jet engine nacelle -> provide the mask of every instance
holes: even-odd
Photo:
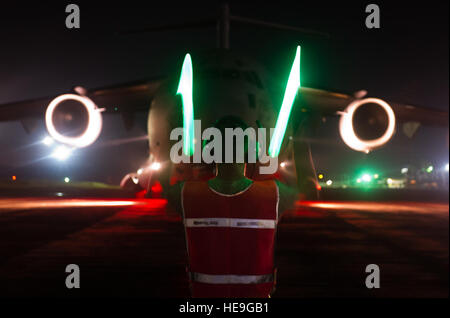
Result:
[[[396,121],[395,115],[390,105],[381,99],[375,98],[365,98],[356,100],[349,104],[345,110],[341,113],[340,124],[340,135],[344,142],[351,148],[357,151],[369,153],[370,151],[380,147],[387,143],[392,137],[395,131]]]
[[[102,128],[102,122],[101,109],[98,109],[94,102],[87,97],[74,94],[64,94],[57,97],[51,101],[47,108],[45,117],[47,130],[51,137],[60,142],[75,147],[86,147],[93,143],[98,137]]]

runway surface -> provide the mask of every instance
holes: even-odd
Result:
[[[189,292],[185,269],[186,259],[183,226],[180,217],[168,208],[164,199],[122,199],[0,198],[0,297],[134,297],[187,297]],[[449,204],[407,202],[403,203],[373,202],[328,202],[298,202],[295,209],[284,214],[279,224],[277,241],[276,260],[278,271],[276,297],[448,297],[449,282],[448,278]],[[67,289],[65,285],[67,264],[78,264],[81,271],[81,289]],[[380,289],[369,289],[365,287],[366,267],[370,264],[377,264],[380,269]]]

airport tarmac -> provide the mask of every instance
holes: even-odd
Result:
[[[0,297],[60,297],[64,298],[83,297],[188,297],[189,291],[185,268],[186,258],[183,226],[180,217],[169,208],[163,199],[100,198],[0,198]],[[448,297],[449,287],[448,273],[449,217],[449,203],[322,201],[297,202],[295,209],[285,213],[279,222],[276,253],[277,273],[277,288],[274,297]],[[81,289],[67,289],[65,285],[66,274],[65,269],[68,264],[78,264],[81,272]],[[371,263],[380,267],[380,289],[368,289],[365,284],[366,268]]]

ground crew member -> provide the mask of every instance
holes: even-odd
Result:
[[[172,187],[169,194],[169,201],[183,214],[189,263],[188,270],[192,297],[267,297],[273,292],[275,283],[274,249],[277,224],[281,214],[285,210],[296,200],[297,190],[274,180],[253,181],[245,177],[245,163],[216,163],[216,177],[206,181],[187,181]],[[233,128],[240,127],[245,130],[245,123],[234,117],[226,117],[215,125],[224,134],[225,128]]]

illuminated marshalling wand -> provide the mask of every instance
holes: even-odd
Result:
[[[276,158],[279,154],[286,130],[293,104],[300,86],[300,57],[301,47],[297,46],[296,55],[291,69],[282,104],[278,116],[274,132],[271,138],[269,149],[269,155]],[[184,155],[189,156],[193,155],[195,146],[194,143],[194,117],[193,94],[193,71],[192,62],[190,54],[186,54],[182,67],[177,93],[182,95],[183,113],[183,151]]]
[[[276,123],[275,129],[271,138],[269,148],[269,155],[274,158],[278,156],[280,152],[281,147],[284,137],[289,119],[293,104],[297,93],[301,85],[300,80],[300,59],[301,47],[297,45],[296,55],[291,69],[284,96],[281,108],[280,109]]]
[[[178,87],[177,94],[181,94],[183,107],[183,151],[184,155],[189,156],[193,155],[194,151],[194,118],[193,95],[193,74],[192,61],[189,52],[185,57],[182,68]]]

